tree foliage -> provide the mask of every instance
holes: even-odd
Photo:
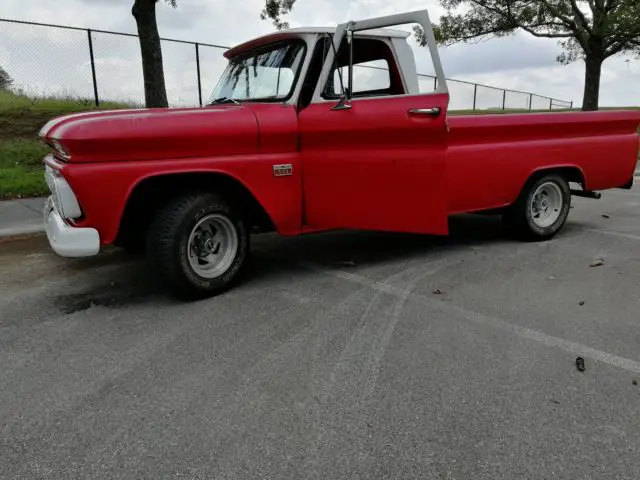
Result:
[[[620,53],[631,53],[640,54],[640,0],[439,0],[446,10],[435,30],[437,42],[446,45],[459,42],[470,42],[492,37],[502,37],[511,34],[520,29],[538,37],[558,39],[563,51],[557,58],[560,63],[567,64],[581,58],[585,60],[585,86],[583,102],[583,110],[597,109],[601,66],[605,59]],[[424,44],[423,32],[417,27],[415,31],[418,41]]]
[[[279,30],[290,28],[288,22],[282,20],[282,17],[290,12],[295,4],[296,0],[265,0],[265,6],[260,15],[262,20],[271,19],[275,27]]]
[[[0,67],[0,90],[7,90],[13,84],[13,80],[6,70],[1,66]]]

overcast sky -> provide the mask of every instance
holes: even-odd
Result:
[[[584,69],[582,60],[565,67],[555,61],[560,49],[554,40],[538,39],[522,33],[512,37],[440,49],[447,77],[531,92],[581,103]],[[32,91],[65,93],[90,97],[92,93],[86,36],[83,32],[63,31],[0,23],[0,63],[14,78],[16,83]],[[273,30],[271,24],[258,18],[265,0],[179,0],[177,10],[164,5],[161,0],[158,6],[158,22],[161,36],[224,45],[232,45]],[[1,0],[0,17],[135,33],[135,23],[130,13],[132,0]],[[429,7],[432,18],[437,18],[441,12],[437,0],[299,0],[293,13],[288,19],[292,26],[331,26],[341,22]],[[94,43],[100,96],[116,98],[143,98],[139,53],[136,39],[95,34]],[[608,59],[604,65],[601,92],[601,105],[640,105],[640,60],[622,56]],[[195,56],[191,46],[164,43],[163,48],[168,93],[173,104],[195,104],[197,100]],[[207,97],[224,65],[220,49],[202,48],[203,94]],[[472,87],[451,84],[452,106],[471,106]],[[432,74],[428,53],[410,40],[416,52],[419,71]],[[480,106],[499,106],[501,93],[487,90],[479,93]],[[526,96],[509,95],[508,106],[525,106]]]

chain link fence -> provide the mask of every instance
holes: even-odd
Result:
[[[13,81],[10,87],[0,94],[0,107],[40,102],[55,99],[107,107],[114,105],[144,106],[144,94],[140,51],[137,36],[132,34],[5,19],[0,18],[0,65],[9,75]],[[161,43],[168,100],[171,107],[204,105],[227,63],[222,54],[228,47],[217,45],[162,38]],[[451,97],[450,110],[547,110],[572,108],[574,103],[531,93],[504,89],[452,79],[447,79]],[[434,91],[436,85],[434,76],[419,75],[420,92]]]
[[[557,99],[533,93],[506,89],[464,81],[452,79],[446,79],[450,95],[449,110],[470,110],[474,111],[509,110],[544,110],[567,109],[573,108],[573,101],[569,101]],[[431,92],[436,90],[436,77],[429,75],[418,74],[420,92]]]

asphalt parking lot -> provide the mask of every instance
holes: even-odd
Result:
[[[57,479],[87,478],[289,479],[640,479],[640,384],[640,315],[640,188],[605,192],[601,201],[576,199],[566,227],[552,242],[520,244],[505,237],[498,219],[474,216],[453,218],[451,238],[357,232],[343,232],[288,239],[267,236],[255,239],[250,270],[243,284],[217,298],[191,303],[175,301],[148,274],[142,261],[111,248],[93,259],[71,260],[54,257],[43,236],[0,242],[0,478]],[[585,357],[586,371],[576,369],[577,356]],[[589,266],[599,258],[604,265]]]

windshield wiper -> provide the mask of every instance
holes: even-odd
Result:
[[[227,103],[231,103],[239,105],[241,103],[236,100],[232,98],[226,97],[221,97],[212,101],[209,105],[222,104]]]

